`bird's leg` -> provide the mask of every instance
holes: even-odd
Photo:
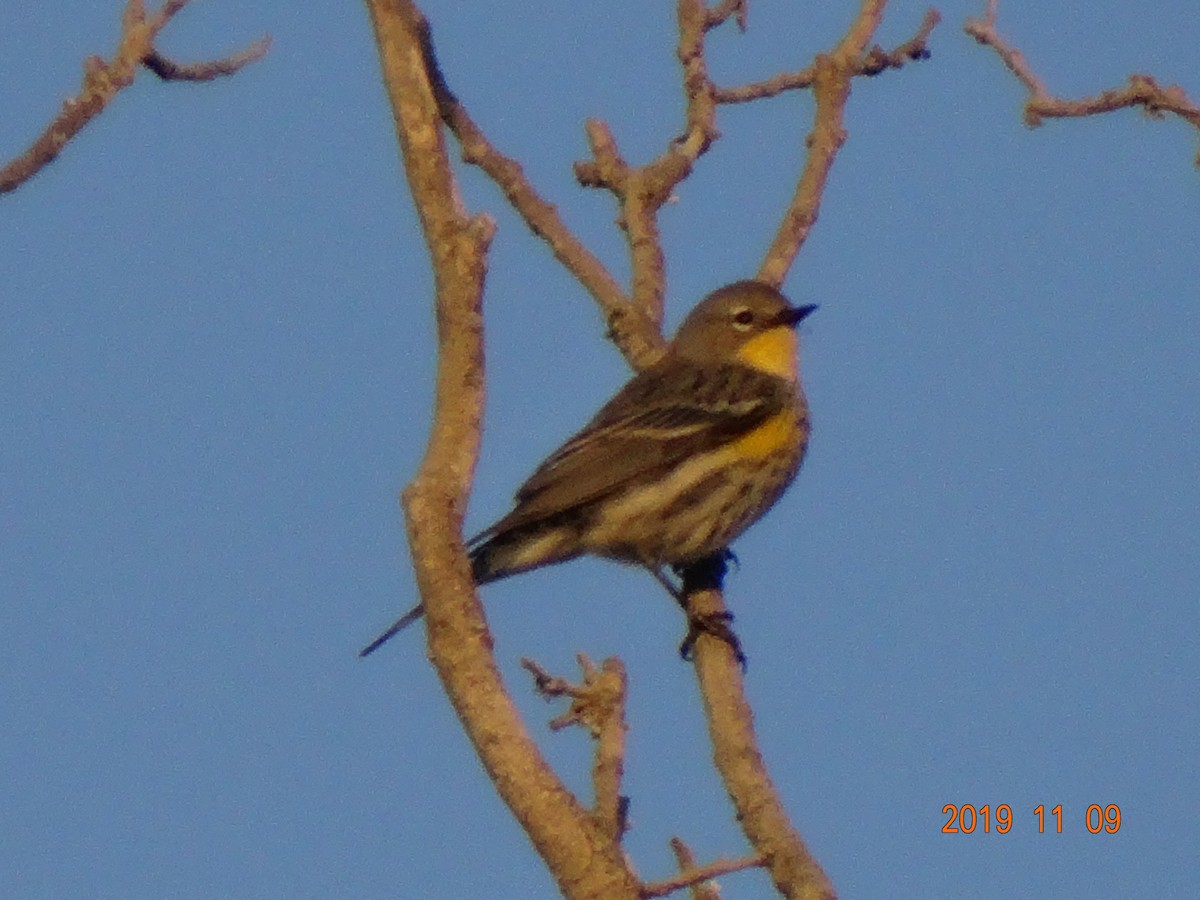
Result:
[[[686,610],[686,599],[681,590],[665,573],[660,565],[647,564],[647,568],[653,576],[669,595],[675,599],[680,606]]]
[[[687,565],[674,567],[682,582],[682,591],[676,595],[688,617],[688,630],[679,648],[681,656],[690,661],[695,643],[701,635],[708,634],[724,642],[729,646],[744,671],[747,664],[747,659],[741,648],[740,642],[731,626],[733,614],[723,609],[705,612],[694,609],[691,601],[694,595],[707,591],[721,591],[728,560],[737,560],[729,550],[724,549],[699,561]]]
[[[688,571],[705,566],[714,566],[713,572],[703,575],[708,581],[697,581],[694,589],[720,589],[726,569],[726,563],[730,563],[736,568],[741,567],[736,554],[728,548],[723,548],[712,555],[717,559],[707,558],[691,564],[672,565],[672,569],[681,580],[686,579]],[[688,607],[684,587],[673,582],[666,574],[661,565],[649,562],[643,563],[653,576],[669,595],[673,597],[686,612]],[[719,571],[715,568],[719,564]]]

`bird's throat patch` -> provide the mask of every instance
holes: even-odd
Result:
[[[760,371],[793,381],[797,378],[797,335],[791,327],[780,326],[771,329],[746,341],[737,352],[738,358],[746,364]]]

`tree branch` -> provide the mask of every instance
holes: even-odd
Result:
[[[929,59],[928,40],[933,30],[941,20],[941,14],[932,8],[927,11],[920,27],[913,37],[888,52],[876,44],[858,60],[854,75],[873,76],[889,69],[899,69],[911,61],[917,61]],[[716,102],[726,104],[742,103],[775,96],[790,90],[811,88],[816,77],[816,67],[811,65],[797,72],[781,73],[762,81],[731,88],[714,88]]]
[[[719,893],[707,883],[722,875],[762,866],[764,861],[761,854],[737,860],[716,860],[704,866],[696,866],[690,850],[679,837],[671,839],[671,846],[681,870],[677,876],[644,885],[642,896],[646,898],[663,897],[687,887],[692,887],[695,900],[719,900]]]
[[[270,36],[266,36],[243,50],[223,58],[199,63],[181,63],[174,61],[154,50],[142,61],[143,65],[163,81],[193,81],[200,82],[213,80],[233,74],[250,63],[262,58],[270,48],[271,40]]]
[[[593,769],[594,800],[592,814],[599,828],[615,842],[620,842],[626,830],[627,799],[621,793],[624,766],[626,733],[625,706],[627,681],[624,666],[618,658],[606,659],[599,671],[584,653],[577,657],[583,676],[582,683],[575,685],[553,676],[531,659],[521,659],[521,665],[535,677],[535,689],[548,699],[565,696],[572,699],[568,712],[550,721],[550,728],[557,731],[573,725],[585,728],[596,742]]]
[[[693,853],[683,840],[675,836],[670,841],[670,845],[680,872],[684,873],[693,870],[697,867]],[[719,891],[715,885],[709,881],[694,883],[690,887],[691,900],[721,900]]]
[[[694,646],[695,668],[703,700],[716,764],[748,841],[763,857],[775,885],[783,897],[828,900],[836,896],[832,884],[790,822],[758,750],[751,708],[745,696],[741,661],[734,646],[711,635],[701,633]],[[926,41],[940,18],[934,10],[929,11],[915,36],[890,54],[867,47],[882,18],[886,0],[863,0],[860,11],[832,52],[818,56],[809,70],[816,106],[813,129],[808,138],[809,152],[795,191],[776,236],[761,265],[757,277],[776,286],[781,285],[795,257],[816,220],[824,188],[837,153],[846,139],[844,111],[854,77],[878,73],[894,63],[927,57]],[[690,620],[727,617],[721,587],[725,561],[716,557],[707,565],[694,566],[685,571],[683,591]]]
[[[844,124],[844,111],[854,76],[876,74],[889,67],[898,67],[907,59],[928,59],[927,39],[940,20],[937,10],[929,10],[915,36],[890,53],[875,47],[868,52],[866,48],[880,23],[887,0],[863,0],[860,11],[839,43],[829,54],[819,54],[808,71],[816,105],[813,127],[807,138],[808,154],[794,193],[771,245],[755,277],[776,287],[781,286],[790,267],[817,219],[825,186],[835,159],[847,136]]]
[[[14,190],[56,159],[67,143],[107,106],[119,91],[133,83],[137,68],[143,65],[164,80],[209,80],[234,73],[264,56],[270,46],[270,37],[265,37],[239,53],[207,63],[184,65],[172,62],[157,52],[153,45],[160,31],[187,4],[188,0],[169,0],[156,14],[148,18],[142,0],[128,0],[122,15],[122,31],[111,62],[94,55],[84,60],[84,77],[79,95],[63,103],[59,113],[26,151],[0,169],[0,194]]]
[[[991,47],[1009,70],[1025,87],[1029,95],[1024,108],[1024,122],[1031,128],[1040,126],[1045,118],[1085,117],[1140,106],[1150,117],[1163,118],[1166,113],[1174,114],[1200,130],[1200,109],[1178,85],[1160,86],[1152,76],[1145,74],[1132,74],[1126,87],[1102,91],[1097,95],[1076,100],[1061,99],[1052,94],[1027,61],[1023,53],[1000,35],[997,28],[998,0],[989,0],[984,18],[967,20],[964,31],[982,45]],[[1194,163],[1200,168],[1200,151]]]
[[[615,841],[609,839],[554,774],[525,728],[505,689],[491,652],[491,639],[479,605],[461,537],[462,518],[478,451],[484,388],[481,303],[487,250],[495,225],[484,217],[468,217],[461,207],[441,131],[435,88],[421,43],[427,27],[421,14],[410,0],[367,0],[408,178],[435,272],[439,353],[434,420],[425,457],[403,497],[410,548],[427,621],[428,652],[458,716],[499,793],[531,839],[566,898],[637,898],[638,881],[626,864]]]
[[[795,900],[835,900],[836,894],[831,882],[792,825],[768,773],[758,747],[751,708],[745,694],[741,661],[731,643],[703,632],[696,639],[693,650],[694,665],[703,702],[716,765],[749,843],[761,856],[780,895]],[[712,618],[729,617],[720,591],[726,565],[722,557],[717,556],[685,570],[683,588],[689,617]]]
[[[534,235],[546,241],[556,259],[588,290],[604,315],[613,341],[635,367],[644,367],[658,357],[664,346],[659,323],[637,308],[601,261],[570,231],[555,207],[538,193],[517,161],[505,155],[493,145],[449,86],[438,62],[430,28],[427,22],[423,25],[420,48],[429,70],[440,116],[460,144],[465,162],[479,167],[494,181]]]

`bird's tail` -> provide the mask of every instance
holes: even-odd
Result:
[[[509,554],[497,553],[494,539],[477,547],[471,552],[472,572],[476,585],[496,580],[514,572],[504,568],[501,558]],[[419,603],[401,617],[360,651],[359,657],[364,659],[401,631],[414,623],[424,615],[424,605]]]
[[[492,534],[472,549],[470,554],[473,578],[478,586],[544,566],[566,561],[579,556],[582,551],[575,530],[562,526],[542,527],[519,528]]]
[[[581,552],[574,534],[563,528],[536,530],[516,530],[493,534],[470,551],[473,579],[478,586],[542,566],[565,561],[578,556]],[[401,631],[421,618],[425,611],[422,604],[417,604],[360,651],[359,658],[368,656]]]
[[[423,605],[419,604],[410,610],[361,650],[359,654],[359,658],[364,658],[372,653],[398,633],[420,618],[425,612]]]

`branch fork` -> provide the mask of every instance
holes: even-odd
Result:
[[[984,17],[977,19],[968,19],[963,30],[981,45],[992,48],[1007,68],[1026,89],[1028,94],[1023,115],[1026,125],[1032,128],[1040,127],[1046,118],[1068,118],[1093,116],[1125,108],[1140,107],[1149,118],[1162,119],[1168,114],[1176,115],[1200,131],[1200,109],[1179,85],[1162,86],[1149,74],[1132,74],[1124,87],[1105,90],[1094,96],[1071,100],[1054,95],[1034,70],[1020,50],[1000,34],[997,26],[998,0],[989,0]],[[1200,168],[1200,151],[1194,163]]]
[[[153,46],[159,34],[172,18],[188,4],[189,0],[168,0],[154,15],[148,15],[142,0],[128,0],[122,15],[122,28],[117,47],[110,62],[95,54],[83,60],[83,83],[77,96],[64,101],[58,114],[25,152],[0,169],[0,194],[14,190],[48,165],[59,155],[67,143],[108,106],[117,93],[133,83],[138,68],[143,66],[165,81],[206,81],[233,74],[264,56],[270,47],[270,37],[266,36],[239,52],[223,58],[201,63],[185,64],[172,61]]]

